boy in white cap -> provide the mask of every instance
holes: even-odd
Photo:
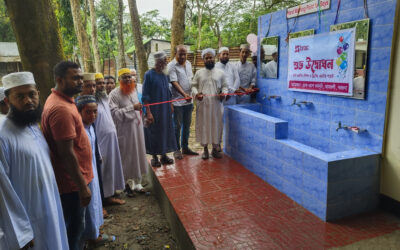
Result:
[[[197,71],[193,79],[192,86],[192,92],[197,100],[196,105],[196,140],[204,147],[204,151],[202,155],[203,159],[209,159],[208,144],[213,144],[212,154],[213,158],[222,158],[222,154],[218,150],[218,145],[221,143],[223,126],[223,115],[221,102],[226,98],[224,94],[228,93],[228,87],[225,74],[222,70],[215,68],[215,51],[209,48],[202,51],[202,57],[206,67]]]
[[[6,119],[0,124],[0,201],[0,232],[4,232],[4,236],[0,234],[0,249],[19,249],[25,247],[32,247],[36,249],[69,249],[59,192],[51,163],[49,148],[38,126],[42,111],[39,101],[39,95],[32,72],[19,72],[7,75],[2,78],[5,92],[5,102],[9,105],[10,109]]]

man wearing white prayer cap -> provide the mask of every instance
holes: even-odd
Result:
[[[4,102],[5,94],[4,87],[0,87],[0,120],[7,114],[9,109],[7,104]]]
[[[166,53],[163,51],[154,53],[155,67],[147,71],[144,76],[143,86],[142,101],[145,105],[150,103],[165,102],[161,104],[150,106],[146,106],[146,126],[144,130],[145,134],[146,153],[152,155],[151,165],[154,167],[159,167],[163,164],[173,164],[174,160],[168,157],[167,153],[177,151],[176,141],[172,118],[173,108],[172,103],[168,103],[171,99],[171,93],[169,87],[169,85]],[[161,156],[159,160],[158,156]]]
[[[240,80],[240,84],[239,88],[243,91],[248,91],[255,87],[256,81],[256,68],[254,64],[248,62],[247,60],[250,55],[250,51],[249,46],[248,44],[243,44],[241,45],[240,46],[240,61],[237,62],[236,65],[238,72]],[[245,103],[249,103],[251,99],[249,95],[245,95],[243,96],[239,96],[238,95],[237,100],[239,104]]]
[[[278,52],[276,48],[274,48],[271,55],[273,60],[272,60],[266,64],[261,65],[263,66],[263,67],[262,71],[265,72],[265,77],[268,78],[277,78],[277,66],[278,56]]]
[[[202,51],[202,55],[205,66],[206,67],[196,72],[192,84],[192,92],[197,100],[196,105],[196,140],[204,147],[204,151],[202,155],[202,159],[209,159],[208,144],[213,144],[212,155],[215,158],[222,158],[222,154],[218,149],[218,145],[220,145],[222,137],[223,121],[222,102],[227,97],[228,87],[224,71],[215,67],[215,51],[209,48]]]
[[[232,93],[236,92],[239,88],[240,84],[240,80],[237,68],[233,63],[229,62],[229,48],[225,47],[221,47],[219,50],[219,62],[216,63],[215,67],[224,71],[226,78],[228,86],[228,93]],[[237,99],[236,96],[231,96],[230,99],[223,102],[224,105],[231,105],[236,104]]]
[[[36,249],[69,249],[59,192],[51,163],[49,148],[43,135],[37,124],[40,120],[42,111],[39,101],[39,95],[32,72],[18,72],[4,76],[2,80],[6,96],[4,100],[9,106],[10,110],[4,121],[0,123],[0,191],[0,201],[0,212],[1,216],[0,229],[4,234],[0,236],[0,249],[18,249],[32,247]]]

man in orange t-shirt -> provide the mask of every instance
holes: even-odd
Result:
[[[60,194],[70,249],[81,249],[81,239],[85,224],[85,216],[86,208],[91,199],[91,194],[88,184],[93,180],[92,159],[92,154],[90,142],[84,128],[81,117],[77,109],[73,99],[74,95],[82,92],[83,75],[79,66],[74,62],[63,61],[56,65],[54,69],[54,75],[56,82],[56,86],[46,101],[43,112],[42,119],[42,127],[44,135],[49,145],[51,153],[51,158]]]

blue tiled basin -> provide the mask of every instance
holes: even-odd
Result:
[[[379,186],[379,154],[361,149],[323,151],[290,138],[289,125],[287,121],[263,114],[259,103],[242,105],[226,106],[224,116],[224,149],[225,153],[242,164],[251,171],[323,220],[328,221],[336,220],[344,217],[369,211],[374,209],[378,206]]]

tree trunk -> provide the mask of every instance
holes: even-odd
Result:
[[[91,21],[91,27],[92,43],[92,47],[94,58],[95,68],[96,72],[101,72],[101,64],[99,51],[98,47],[97,30],[97,20],[95,11],[94,0],[89,0],[89,9]]]
[[[185,19],[186,4],[186,0],[174,0],[173,3],[173,14],[171,22],[171,58],[174,58],[175,54],[175,48],[177,45],[184,44]]]
[[[92,63],[89,43],[86,31],[84,25],[83,27],[83,23],[80,11],[80,1],[78,0],[70,0],[72,16],[73,16],[73,20],[75,31],[75,32],[77,36],[78,43],[83,62],[83,67],[85,72],[94,72],[93,61]]]
[[[119,5],[118,14],[118,30],[117,28],[118,34],[119,52],[120,64],[121,68],[125,68],[126,67],[125,52],[124,42],[123,31],[123,19],[124,7],[123,0],[118,0]]]
[[[59,62],[64,60],[64,56],[58,24],[54,11],[54,7],[51,0],[5,0],[6,7],[10,18],[16,39],[23,68],[23,70],[33,72],[38,88],[41,92],[40,99],[43,105],[55,84],[53,74],[53,67]]]
[[[139,16],[136,3],[136,0],[128,0],[128,4],[129,4],[132,27],[132,29],[134,38],[134,42],[136,50],[136,54],[138,58],[139,70],[140,80],[143,81],[145,72],[148,70],[147,58],[145,49],[143,43],[140,24]]]

